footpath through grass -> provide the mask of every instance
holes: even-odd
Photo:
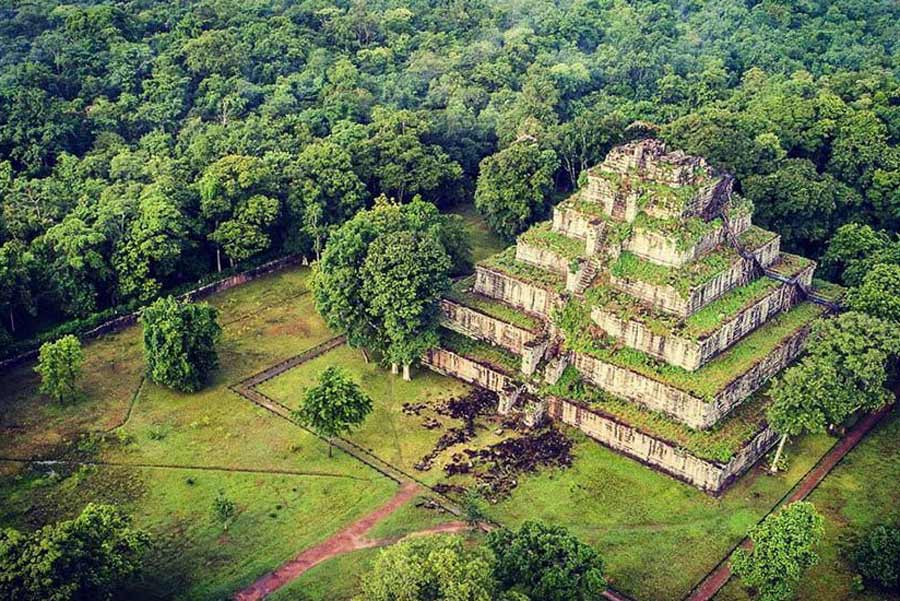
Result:
[[[840,463],[808,498],[825,517],[825,537],[818,549],[821,561],[809,571],[799,590],[798,598],[802,601],[900,601],[900,595],[877,590],[855,591],[853,587],[854,568],[847,555],[856,536],[879,524],[900,522],[900,508],[897,503],[900,498],[900,454],[896,442],[900,436],[900,411],[896,409]],[[735,578],[715,597],[715,601],[749,601],[751,598]]]

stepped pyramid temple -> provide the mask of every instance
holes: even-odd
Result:
[[[554,208],[552,221],[540,223],[518,237],[516,245],[477,264],[475,275],[457,282],[442,303],[444,329],[440,345],[423,359],[430,368],[498,392],[500,413],[523,412],[526,423],[533,424],[546,417],[569,424],[609,447],[710,492],[719,493],[770,449],[777,436],[765,425],[766,383],[800,353],[812,322],[832,305],[811,287],[815,262],[780,251],[779,236],[751,224],[752,206],[732,192],[733,178],[710,167],[704,159],[668,150],[661,141],[646,138],[613,149],[601,164],[588,171],[586,185]]]

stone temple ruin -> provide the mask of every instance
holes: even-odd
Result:
[[[751,224],[752,206],[732,192],[733,177],[712,169],[704,159],[669,150],[659,141],[645,138],[613,149],[602,163],[588,172],[586,185],[554,208],[552,221],[538,224],[520,236],[515,246],[477,264],[475,275],[457,282],[442,303],[444,331],[441,344],[423,359],[431,368],[498,392],[501,413],[523,412],[526,423],[534,424],[546,417],[567,423],[607,446],[712,493],[719,493],[770,449],[777,436],[764,423],[765,383],[799,355],[812,322],[829,309],[829,302],[811,288],[815,262],[780,251],[779,236]]]

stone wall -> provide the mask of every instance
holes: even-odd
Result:
[[[457,378],[471,384],[477,385],[499,394],[513,385],[513,379],[487,365],[472,360],[442,348],[429,350],[422,358],[422,363],[435,371],[445,375]]]
[[[568,207],[555,206],[553,212],[552,230],[572,238],[585,239],[591,226],[591,216],[580,212]]]
[[[726,233],[724,227],[718,227],[704,235],[691,247],[684,249],[679,248],[674,238],[655,231],[636,228],[625,244],[624,249],[644,259],[657,264],[673,267],[680,267],[697,260],[702,254],[727,241]],[[732,221],[731,226],[736,236],[747,230],[751,224],[750,213],[739,216]]]
[[[527,330],[489,316],[485,314],[450,300],[441,299],[441,323],[446,327],[469,337],[485,340],[491,343],[505,348],[515,354],[520,355],[528,343],[538,337],[540,333]]]
[[[682,317],[687,317],[734,288],[746,284],[757,275],[754,270],[753,261],[739,257],[730,267],[703,284],[697,287],[684,296],[670,285],[657,285],[646,282],[611,276],[609,281],[616,289],[649,303],[658,309]],[[771,265],[778,257],[780,239],[776,236],[773,240],[753,252],[757,260],[764,267]]]
[[[549,319],[554,309],[561,301],[559,293],[528,282],[524,282],[509,275],[480,266],[476,266],[476,275],[473,291],[506,303],[512,306],[541,316]]]
[[[569,260],[565,257],[556,253],[552,250],[531,245],[520,240],[516,245],[516,260],[536,266],[543,269],[556,272],[562,275],[567,275],[569,271]]]
[[[775,433],[768,429],[760,431],[754,438],[741,448],[729,462],[724,464],[699,458],[679,448],[672,443],[649,435],[596,408],[586,406],[575,401],[551,397],[548,400],[548,413],[550,417],[577,428],[592,438],[611,448],[671,475],[703,490],[715,494],[719,493],[763,456],[771,447],[775,439]]]
[[[624,321],[615,314],[598,307],[592,308],[591,319],[609,335],[623,342],[626,346],[639,350],[656,358],[691,371],[697,369],[775,315],[790,308],[797,301],[796,292],[790,285],[780,285],[757,302],[720,325],[714,332],[702,339],[694,340],[674,335],[660,335],[654,333],[640,322],[635,320]]]
[[[612,394],[638,403],[652,410],[664,413],[693,428],[704,429],[711,427],[762,386],[768,380],[786,367],[802,350],[809,331],[808,325],[787,338],[773,351],[743,373],[739,374],[710,400],[706,400],[638,373],[581,353],[574,353],[574,365],[585,380]]]

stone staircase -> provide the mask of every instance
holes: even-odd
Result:
[[[591,284],[596,276],[598,271],[598,266],[597,261],[593,258],[588,258],[583,268],[572,292],[576,295],[581,296]]]

